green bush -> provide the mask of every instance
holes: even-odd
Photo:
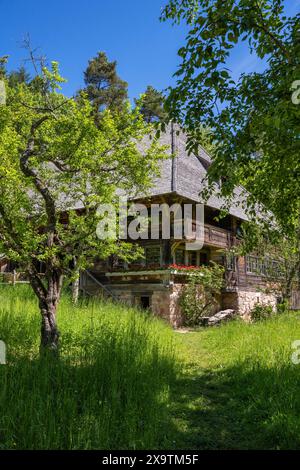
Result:
[[[289,312],[289,302],[287,301],[283,301],[279,303],[278,302],[277,309],[277,313],[280,314],[285,314]]]
[[[254,322],[265,320],[271,317],[274,313],[272,306],[268,305],[261,304],[257,303],[252,309],[250,313],[251,320]]]
[[[202,266],[189,274],[188,282],[183,289],[180,299],[180,305],[184,318],[184,324],[187,326],[195,326],[201,324],[202,317],[211,316],[214,312],[215,308],[218,303],[218,295],[220,295],[224,280],[223,281],[224,268],[216,263],[211,263],[211,266]]]

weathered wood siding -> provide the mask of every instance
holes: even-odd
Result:
[[[294,290],[292,294],[291,305],[291,309],[296,310],[300,310],[300,291],[298,290]]]

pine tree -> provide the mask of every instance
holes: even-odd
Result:
[[[10,72],[8,76],[9,84],[12,87],[14,87],[22,83],[28,84],[28,83],[30,80],[30,74],[26,71],[25,67],[21,66],[18,70]]]
[[[85,91],[87,92],[88,98],[92,104],[97,114],[107,108],[114,110],[120,110],[124,105],[128,97],[127,90],[128,84],[119,77],[116,70],[117,65],[116,61],[110,62],[104,52],[98,52],[97,56],[89,61],[88,66],[84,74],[84,81],[86,85]]]
[[[167,114],[164,108],[164,96],[162,92],[160,92],[153,87],[152,86],[148,86],[143,96],[140,100],[135,99],[135,103],[141,106],[140,110],[144,117],[145,121],[149,123],[159,121],[163,121],[167,118]]]

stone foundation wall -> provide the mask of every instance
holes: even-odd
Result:
[[[180,305],[180,297],[185,284],[179,283],[174,283],[167,288],[160,285],[150,287],[145,284],[138,286],[127,285],[114,290],[115,295],[123,302],[130,305],[138,305],[139,295],[149,295],[150,299],[150,308],[153,314],[167,321],[175,328],[182,326],[184,320]],[[264,305],[270,305],[275,311],[277,306],[276,296],[273,294],[266,294],[263,292],[252,290],[241,289],[234,292],[226,292],[222,293],[214,310],[213,314],[221,310],[229,309],[233,309],[246,320],[248,320],[250,312],[257,303]]]
[[[222,294],[222,309],[224,310],[229,309],[233,309],[237,312],[239,308],[238,303],[238,297],[237,292],[226,292]]]
[[[149,295],[151,300],[150,305],[151,310],[154,315],[164,319],[174,327],[180,327],[184,321],[179,303],[179,300],[183,284],[175,284],[168,289],[159,286],[155,289],[151,288],[148,291],[146,285],[140,285],[142,295]],[[138,305],[138,293],[128,286],[122,288],[114,289],[114,294],[118,297],[121,302],[131,305]]]
[[[271,306],[276,312],[277,306],[277,300],[275,294],[267,294],[263,292],[255,291],[238,291],[237,295],[238,299],[238,311],[240,315],[246,319],[250,319],[249,318],[250,311],[254,308],[256,304]]]
[[[271,306],[276,312],[277,304],[277,300],[275,294],[267,294],[263,292],[257,291],[243,290],[239,290],[236,292],[229,292],[223,293],[222,298],[222,309],[233,309],[246,320],[249,319],[250,312],[256,304]]]
[[[184,320],[180,305],[179,304],[181,294],[183,286],[182,284],[174,284],[172,288],[172,290],[170,294],[170,306],[169,310],[170,312],[169,316],[169,320],[173,327],[177,328],[183,325],[183,320]]]
[[[165,313],[164,318],[167,318],[168,320],[174,328],[179,328],[184,322],[184,316],[181,309],[180,304],[180,297],[185,284],[174,284],[171,289],[168,301],[169,301],[169,306],[167,306],[167,302],[165,303],[164,310]],[[212,313],[214,314],[220,311],[222,307],[221,296],[217,299],[217,303]],[[166,313],[169,308],[168,318],[166,317]]]
[[[117,294],[118,298],[122,303],[123,303],[130,306],[133,305],[133,297],[131,293],[127,292],[122,292]]]
[[[170,316],[170,292],[168,291],[154,291],[152,295],[151,308],[152,311],[154,315],[158,316],[170,322],[171,321]]]

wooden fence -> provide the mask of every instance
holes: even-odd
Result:
[[[0,284],[12,284],[23,283],[27,283],[29,282],[27,276],[26,278],[26,273],[22,272],[18,272],[14,271],[15,272],[1,272],[0,275]]]

